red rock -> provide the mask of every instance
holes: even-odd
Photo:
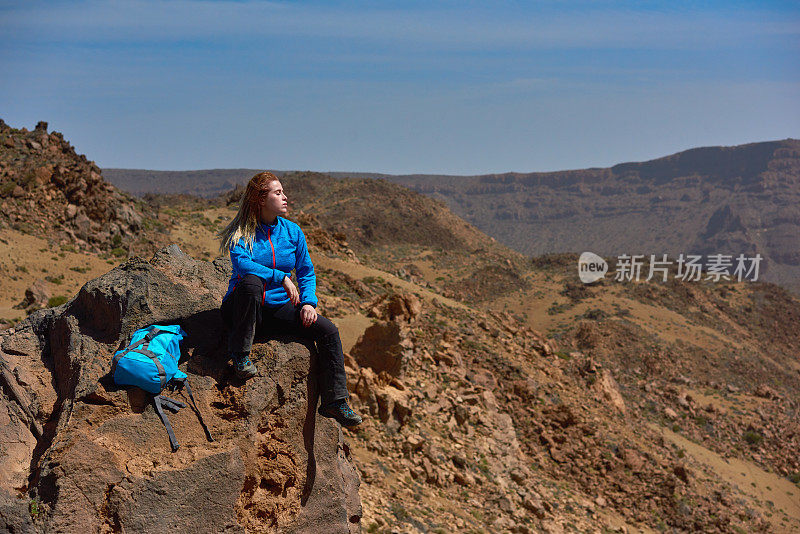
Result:
[[[595,383],[604,398],[612,405],[615,410],[624,415],[627,413],[627,410],[624,399],[620,393],[618,384],[608,370],[602,370],[600,374],[600,379]]]
[[[781,399],[782,397],[779,393],[769,386],[762,384],[754,391],[754,394],[759,397],[769,399]]]
[[[685,483],[688,483],[690,474],[689,470],[683,465],[680,464],[673,467],[673,472],[679,479]]]
[[[455,472],[453,476],[456,483],[462,486],[469,487],[475,485],[475,479],[470,473],[464,472]]]

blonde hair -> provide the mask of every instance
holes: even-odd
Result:
[[[243,238],[251,253],[259,220],[261,200],[269,191],[268,184],[279,179],[272,173],[265,170],[252,177],[248,183],[242,196],[237,214],[233,219],[217,236],[220,240],[220,254],[227,254]]]

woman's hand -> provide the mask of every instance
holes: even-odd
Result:
[[[299,304],[300,300],[299,293],[296,287],[288,276],[284,278],[282,285],[286,292],[290,300],[295,306]]]
[[[314,307],[306,303],[301,309],[300,316],[304,327],[308,327],[312,324],[317,320],[318,315]]]

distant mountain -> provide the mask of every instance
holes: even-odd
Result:
[[[625,254],[663,255],[700,254],[763,255],[760,276],[800,292],[800,140],[789,139],[728,147],[696,148],[647,162],[623,163],[612,167],[540,173],[509,173],[474,176],[419,175],[388,175],[373,173],[330,173],[333,177],[380,178],[405,186],[445,202],[452,211],[501,242],[527,255],[590,251],[606,256]],[[158,192],[189,193],[212,196],[246,180],[257,171],[245,169],[174,172],[109,169],[102,172],[114,184],[133,193]]]
[[[388,179],[442,200],[457,214],[505,244],[526,254],[536,255],[554,252],[582,252],[587,250],[606,256],[625,254],[669,254],[672,259],[681,253],[762,255],[761,273],[765,279],[781,284],[795,291],[800,291],[800,140],[789,139],[730,147],[697,148],[648,162],[620,164],[610,168],[523,174],[513,173],[468,177],[418,176],[395,176]]]
[[[136,169],[105,168],[102,172],[106,179],[121,189],[137,196],[142,196],[148,193],[173,194],[191,194],[209,198],[228,192],[237,185],[244,185],[255,174],[266,169],[216,169],[181,171],[167,171]],[[393,178],[392,175],[373,173],[345,172],[328,172],[327,175],[336,178]],[[281,177],[289,173],[296,173],[297,171],[278,170],[270,169],[276,176]]]
[[[157,171],[137,169],[125,169],[105,168],[103,172],[104,177],[119,188],[135,195],[141,196],[147,193],[180,194],[193,194],[205,197],[212,197],[232,189],[235,185],[244,183],[259,170],[249,169],[218,169],[187,171]]]

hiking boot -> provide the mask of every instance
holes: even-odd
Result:
[[[249,353],[245,353],[243,354],[234,354],[233,357],[235,373],[237,378],[244,380],[251,378],[257,374],[257,367],[249,360]]]
[[[343,426],[347,427],[356,426],[362,422],[362,418],[353,411],[349,406],[346,400],[342,399],[326,405],[319,407],[318,412],[322,416],[335,419],[338,422]]]

